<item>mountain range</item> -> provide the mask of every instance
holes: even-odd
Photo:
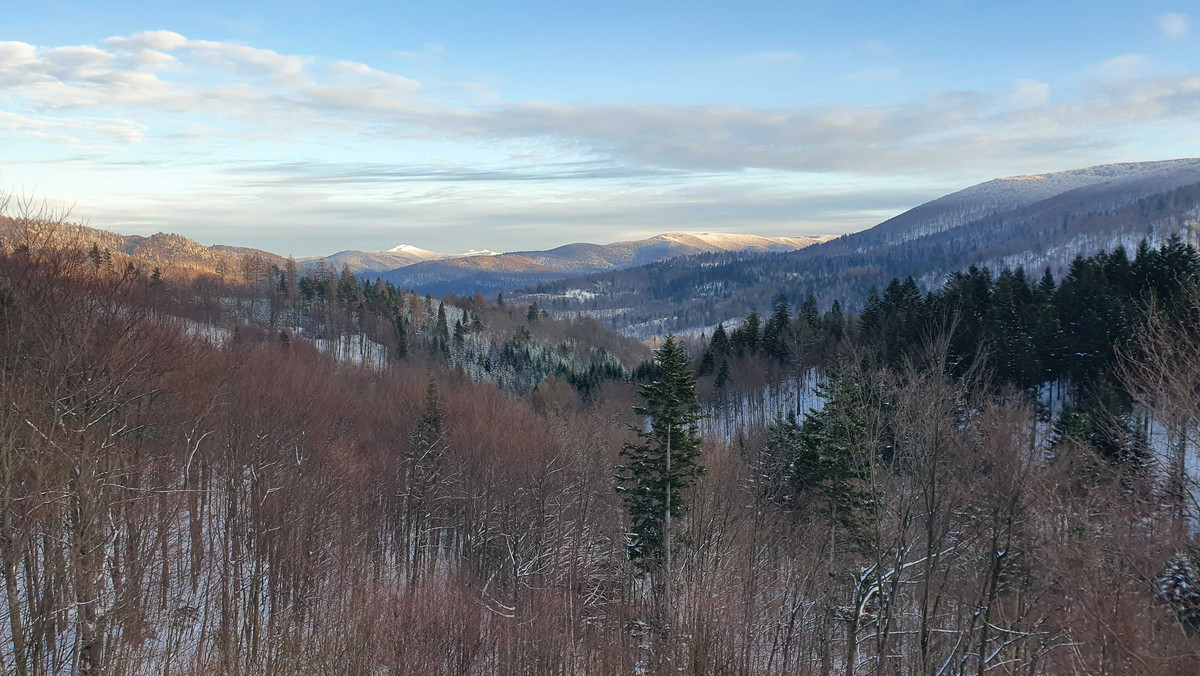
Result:
[[[604,319],[610,329],[641,338],[673,331],[708,330],[720,322],[745,316],[750,309],[764,310],[780,292],[795,304],[811,292],[825,308],[835,300],[853,310],[873,286],[882,289],[890,279],[911,276],[925,289],[940,287],[948,274],[973,265],[993,269],[1024,267],[1033,276],[1048,268],[1061,277],[1075,257],[1121,246],[1134,248],[1144,239],[1154,242],[1176,234],[1193,240],[1200,212],[1200,158],[1154,162],[1113,164],[1062,172],[1004,178],[985,182],[918,206],[865,231],[850,234],[803,249],[781,254],[721,253],[695,259],[664,261],[641,267],[543,284],[524,295],[565,314],[582,314]]]
[[[1200,212],[1200,158],[1152,162],[1112,164],[1062,172],[1000,178],[972,186],[916,207],[867,230],[838,237],[761,237],[752,235],[667,233],[644,239],[603,244],[574,243],[542,251],[439,253],[404,244],[385,251],[349,251],[298,261],[302,266],[336,272],[346,267],[363,278],[382,278],[402,288],[437,295],[503,291],[512,302],[535,302],[559,316],[589,316],[626,335],[645,338],[670,332],[703,331],[757,309],[763,310],[781,293],[796,305],[811,292],[825,308],[835,300],[852,311],[872,287],[882,288],[893,278],[913,277],[925,289],[940,287],[948,274],[974,265],[993,269],[1024,267],[1032,277],[1046,268],[1061,277],[1074,257],[1177,235],[1193,239]],[[289,262],[279,255],[256,249],[202,245],[179,235],[128,236],[72,225],[63,231],[111,253],[114,262],[126,258],[164,269],[167,274],[211,274],[243,279]],[[0,217],[0,237],[12,226]]]
[[[338,269],[347,266],[352,272],[361,276],[382,278],[400,287],[438,295],[451,292],[462,294],[480,290],[490,292],[586,274],[629,268],[679,257],[707,253],[737,251],[762,252],[788,252],[830,240],[832,236],[804,237],[768,237],[740,234],[671,232],[640,240],[623,241],[608,244],[574,243],[543,251],[521,251],[502,253],[474,250],[458,255],[441,254],[407,245],[402,245],[386,251],[344,251],[325,257],[317,257],[301,260],[302,264],[311,268],[322,264]]]

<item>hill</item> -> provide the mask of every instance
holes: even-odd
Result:
[[[494,292],[578,275],[623,269],[676,258],[706,253],[738,251],[761,252],[783,252],[796,250],[829,240],[829,236],[791,238],[717,233],[695,234],[672,232],[641,240],[622,241],[609,244],[574,243],[543,251],[523,251],[494,255],[459,257],[426,261],[383,272],[378,276],[400,287],[438,294],[449,293]],[[370,276],[371,271],[359,273]]]
[[[872,286],[882,288],[891,278],[913,276],[922,288],[938,288],[949,273],[974,265],[996,269],[1021,266],[1038,273],[1047,266],[1057,275],[1076,257],[1119,246],[1134,247],[1143,238],[1158,242],[1175,233],[1191,239],[1191,230],[1200,215],[1200,158],[1159,162],[1115,164],[1049,174],[1003,178],[976,185],[919,206],[867,230],[784,254],[718,253],[694,258],[670,260],[634,268],[544,284],[527,292],[561,313],[582,314],[604,319],[610,328],[632,336],[647,337],[673,331],[705,330],[765,306],[780,292],[795,304],[812,292],[825,307],[837,299],[852,310]]]

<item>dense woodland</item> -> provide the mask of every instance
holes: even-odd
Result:
[[[573,330],[533,308],[480,300],[471,309],[356,281],[280,276],[269,267],[251,282],[178,281],[135,263],[112,265],[88,242],[45,236],[55,225],[28,216],[0,252],[0,552],[5,595],[0,607],[0,674],[553,674],[610,673],[777,674],[1193,673],[1200,669],[1200,614],[1192,484],[1200,386],[1196,252],[1182,242],[1079,260],[1060,282],[969,269],[925,297],[907,280],[864,299],[861,316],[803,303],[797,316],[782,303],[754,329],[748,320],[689,359],[674,340],[663,345],[637,381],[622,375],[580,388],[551,373],[530,391],[475,380],[462,359],[445,358],[478,321],[496,333]],[[731,388],[753,371],[811,366],[825,370],[821,408],[727,440],[698,435],[700,404],[722,376]],[[1062,433],[1050,449],[1035,439],[1040,393],[1045,382],[1061,383],[1081,411],[1117,392],[1148,433],[1144,460],[1115,456],[1095,434]],[[348,331],[384,346],[388,359],[369,364],[340,361],[320,343]]]
[[[1051,414],[1049,398],[1066,402],[1056,413],[1055,430],[1059,438],[1083,436],[1109,457],[1143,462],[1149,452],[1149,419],[1134,409],[1135,395],[1121,380],[1122,359],[1138,358],[1138,340],[1152,316],[1175,322],[1194,322],[1187,294],[1200,280],[1200,256],[1192,245],[1173,235],[1156,249],[1143,240],[1132,256],[1122,247],[1088,257],[1077,256],[1059,283],[1048,268],[1034,281],[1022,268],[1002,270],[998,275],[977,267],[951,274],[942,289],[923,295],[912,278],[891,280],[882,293],[871,287],[859,315],[847,315],[836,300],[824,314],[811,294],[793,317],[785,296],[777,297],[765,321],[753,311],[729,333],[722,324],[699,350],[696,369],[701,379],[711,375],[711,396],[718,401],[737,396],[735,372],[747,375],[752,385],[760,385],[759,374],[813,367],[836,369],[846,352],[898,371],[919,358],[933,336],[945,337],[947,371],[958,379],[982,367],[990,390],[1028,393],[1043,416]]]
[[[1122,244],[1131,248],[1146,237],[1158,243],[1182,231],[1200,215],[1200,184],[1195,183],[1151,194],[1144,190],[1113,194],[1102,199],[1092,194],[1077,195],[1071,192],[1032,205],[962,222],[948,229],[902,237],[885,224],[792,252],[780,254],[721,253],[675,259],[631,269],[542,284],[532,291],[559,297],[555,309],[564,315],[583,314],[603,320],[609,328],[637,338],[713,326],[732,317],[745,316],[752,308],[764,313],[772,299],[782,292],[796,306],[810,293],[825,307],[838,299],[846,310],[861,311],[871,286],[882,288],[890,279],[912,277],[922,290],[939,288],[946,276],[970,266],[1040,270],[1048,266],[1062,276],[1077,252],[1087,255]]]

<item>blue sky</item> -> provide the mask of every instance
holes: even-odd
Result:
[[[860,230],[926,200],[989,178],[1091,165],[1200,155],[1200,30],[1185,3],[1043,2],[641,3],[369,3],[265,2],[148,3],[27,0],[0,25],[0,189],[74,205],[74,214],[96,226],[127,233],[179,232],[202,241],[260,247],[295,256],[412,244],[436,250],[543,248],[571,241],[612,241],[674,230],[796,235]]]

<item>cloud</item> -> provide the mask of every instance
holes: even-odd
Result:
[[[1135,54],[1128,54],[1111,58],[1100,63],[1093,67],[1093,72],[1101,78],[1111,80],[1126,80],[1141,77],[1149,70],[1151,62],[1149,58]]]
[[[845,171],[876,175],[899,171],[957,175],[963,162],[984,162],[993,167],[1009,167],[1074,154],[1082,156],[1121,133],[1115,125],[1180,119],[1200,101],[1195,73],[1159,78],[1149,77],[1150,61],[1139,55],[1117,56],[1091,69],[1099,81],[1072,100],[1052,100],[1049,84],[1025,78],[1008,93],[940,92],[904,103],[872,106],[811,106],[760,108],[733,106],[573,105],[552,101],[510,101],[499,97],[471,106],[438,99],[447,87],[427,93],[411,78],[360,62],[339,60],[329,62],[236,43],[190,39],[176,33],[160,31],[108,39],[102,45],[41,48],[18,42],[0,43],[0,101],[7,95],[46,119],[78,112],[127,120],[140,113],[170,115],[169,134],[190,122],[203,122],[210,137],[220,134],[221,120],[239,135],[256,128],[263,137],[288,142],[317,133],[369,134],[373,140],[448,139],[461,143],[550,144],[582,159],[601,159],[643,169],[700,172],[735,172],[751,169],[812,172]],[[74,131],[128,144],[155,133],[155,122],[150,117],[136,133],[120,125],[107,130],[95,124]],[[779,51],[751,55],[762,62],[793,58]]]
[[[1029,79],[1021,79],[1016,82],[1013,90],[1009,96],[1009,100],[1016,106],[1022,108],[1036,108],[1044,106],[1050,102],[1051,96],[1051,87],[1045,83]]]
[[[586,160],[529,164],[510,164],[493,167],[445,163],[409,164],[396,164],[349,162],[291,162],[243,165],[227,168],[227,173],[237,177],[242,185],[263,186],[314,186],[327,185],[354,186],[419,182],[464,183],[589,181],[613,179],[677,177],[682,173],[661,169],[632,167],[605,160]]]
[[[80,45],[47,47],[0,41],[0,135],[38,143],[30,157],[58,144],[92,156],[130,150],[119,159],[153,161],[168,156],[180,175],[203,177],[208,191],[270,222],[289,222],[299,207],[295,195],[312,194],[303,205],[327,216],[354,212],[384,224],[407,218],[426,227],[498,222],[514,229],[541,223],[563,228],[689,218],[717,231],[729,213],[746,213],[736,225],[785,228],[798,177],[844,175],[869,184],[903,177],[959,188],[963,181],[1130,159],[1149,129],[1159,145],[1195,137],[1195,111],[1200,108],[1200,70],[1159,74],[1143,56],[1120,55],[1081,73],[1079,86],[1057,87],[1032,79],[1017,80],[1008,91],[943,91],[884,105],[810,105],[761,107],[727,105],[589,104],[507,99],[490,88],[484,96],[463,95],[470,83],[423,83],[378,64],[283,53],[238,43],[192,39],[164,30]],[[143,176],[152,182],[186,191],[190,183],[161,170]],[[850,223],[870,225],[847,191],[839,199]],[[157,229],[176,228],[173,210],[141,216]],[[804,211],[832,224],[842,222],[815,207],[817,198],[809,194]],[[780,208],[774,213],[734,194],[742,189]],[[95,212],[130,219],[133,207]],[[711,207],[716,215],[702,216],[685,200]],[[746,183],[747,177],[771,176],[760,185]],[[193,225],[200,228],[205,210],[197,208]],[[788,62],[793,57],[774,56],[759,62]],[[330,160],[347,157],[371,158],[357,162]],[[319,223],[307,214],[296,223]],[[136,201],[132,191],[118,197]]]
[[[342,79],[350,83],[370,85],[378,85],[402,92],[409,92],[416,91],[420,86],[417,81],[403,76],[375,69],[362,63],[343,60],[331,62],[326,68],[326,72],[336,78]]]
[[[1155,17],[1155,21],[1163,35],[1170,38],[1178,38],[1183,37],[1189,34],[1191,25],[1191,17],[1185,14],[1172,12],[1161,14]]]
[[[141,32],[127,37],[111,37],[103,41],[104,45],[114,49],[128,51],[139,51],[145,49],[160,51],[171,51],[187,45],[188,39],[175,32],[160,30],[156,31]]]

